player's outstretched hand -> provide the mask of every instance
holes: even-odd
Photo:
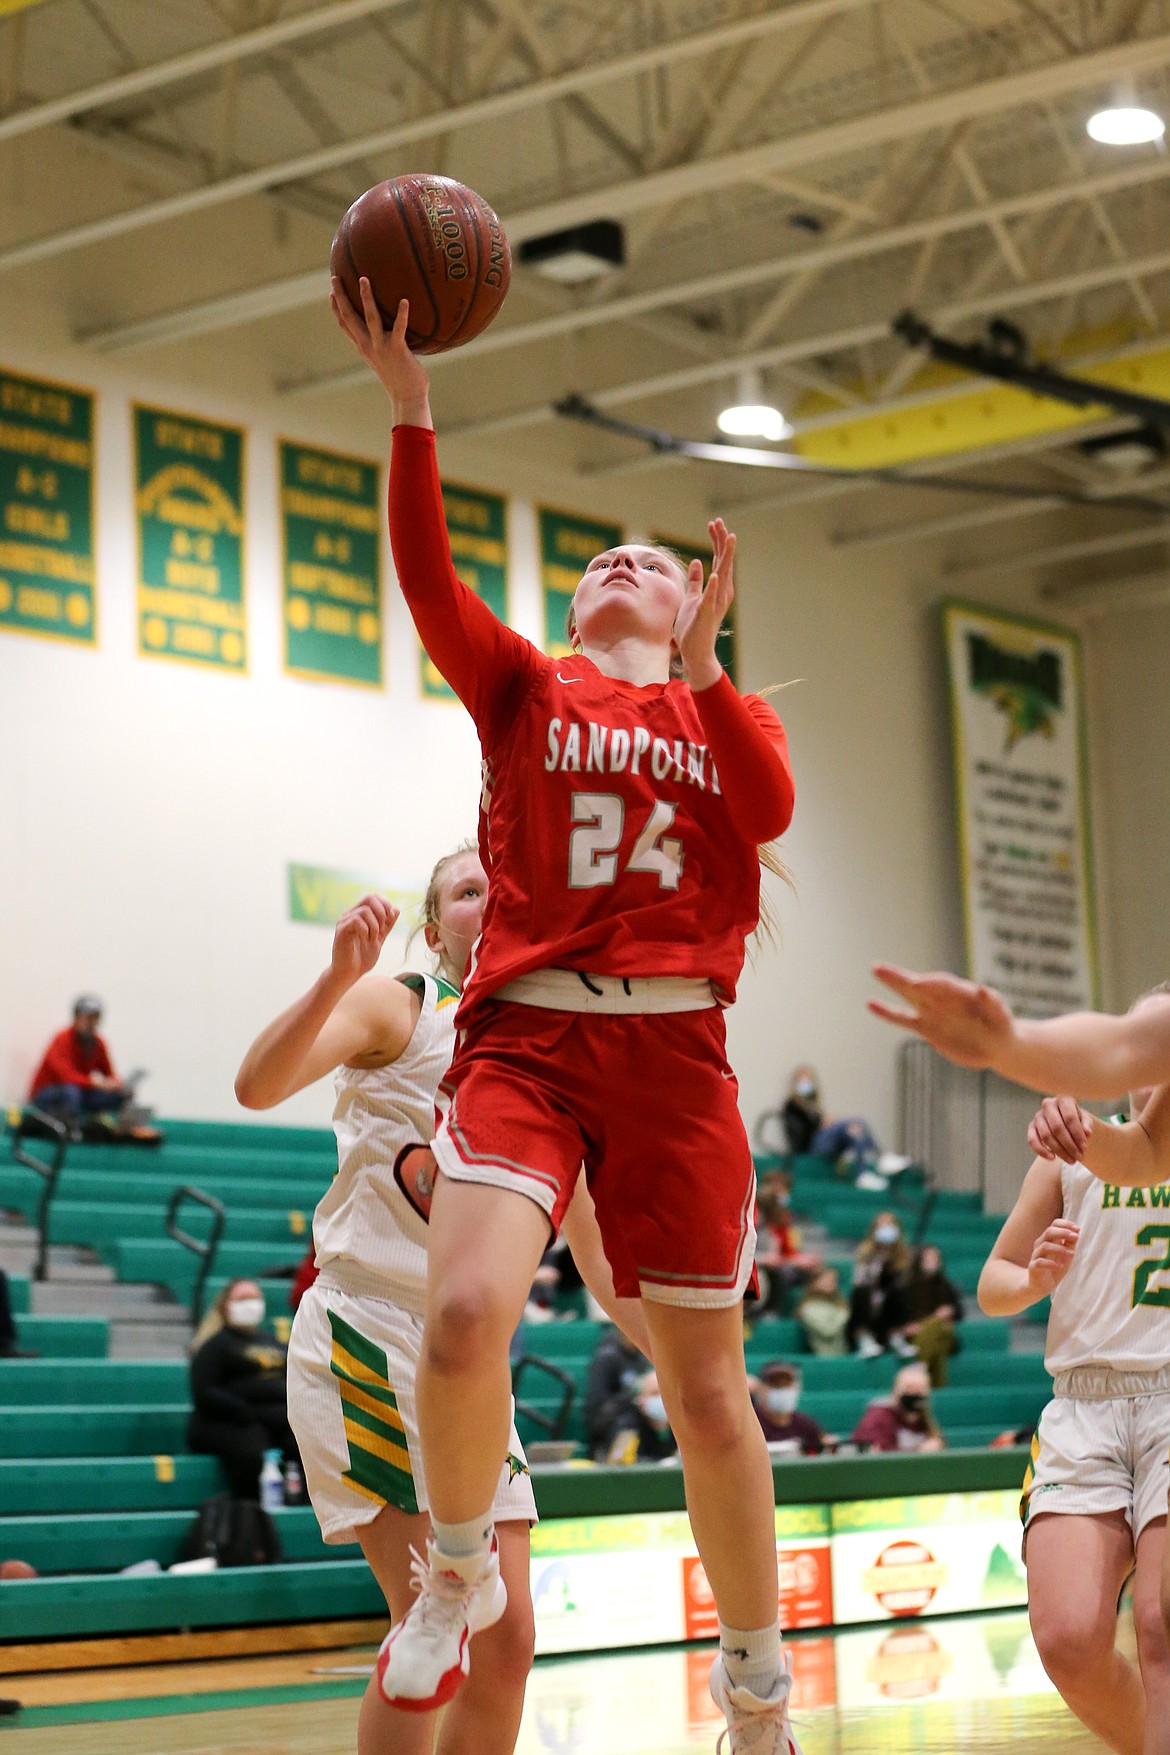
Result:
[[[420,361],[405,344],[410,309],[406,299],[400,301],[393,326],[387,331],[367,276],[362,276],[359,283],[362,303],[362,311],[355,310],[340,279],[334,275],[331,282],[331,307],[338,323],[387,390],[393,404],[395,423],[430,426],[428,374]]]
[[[977,1069],[993,1067],[1001,1050],[1010,1042],[1013,1030],[1012,1013],[996,990],[945,973],[921,974],[878,963],[873,968],[874,976],[907,1003],[902,1009],[881,1000],[869,1000],[868,1007],[878,1017],[919,1035],[939,1052],[957,1064]]]
[[[1051,1223],[1035,1242],[1028,1268],[1029,1285],[1040,1296],[1049,1296],[1064,1278],[1072,1264],[1079,1235],[1079,1226],[1066,1219],[1061,1218]]]
[[[1046,1097],[1029,1126],[1028,1143],[1035,1156],[1071,1164],[1081,1161],[1094,1125],[1094,1117],[1070,1096]]]
[[[723,670],[716,652],[716,641],[723,619],[734,597],[733,569],[736,539],[720,518],[708,524],[714,555],[711,573],[704,588],[701,562],[694,560],[690,563],[686,593],[675,620],[674,635],[688,681],[693,689],[702,690],[717,682]]]
[[[334,974],[351,985],[375,967],[384,944],[399,917],[400,910],[382,896],[368,895],[339,918],[335,929],[331,964]]]

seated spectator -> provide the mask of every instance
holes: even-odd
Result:
[[[937,1246],[926,1245],[917,1251],[905,1288],[905,1302],[908,1319],[902,1332],[915,1346],[918,1356],[926,1364],[933,1388],[945,1387],[949,1379],[949,1360],[961,1348],[956,1326],[962,1319],[962,1294],[946,1275],[941,1252]]]
[[[19,1337],[12,1313],[8,1279],[4,1270],[0,1268],[0,1358],[20,1359],[40,1357],[39,1353],[19,1346]]]
[[[895,1378],[892,1396],[876,1398],[869,1403],[852,1435],[852,1442],[864,1449],[887,1452],[928,1452],[944,1449],[944,1441],[930,1408],[930,1381],[926,1366],[916,1363],[902,1367]]]
[[[220,1295],[191,1342],[190,1371],[193,1407],[188,1426],[188,1444],[193,1453],[218,1456],[223,1464],[233,1493],[240,1498],[258,1500],[260,1474],[266,1450],[281,1449],[286,1465],[292,1461],[299,1468],[299,1454],[288,1422],[286,1391],[286,1349],[260,1328],[266,1312],[263,1296],[257,1283],[243,1279],[231,1282]]]
[[[915,1350],[902,1331],[908,1318],[905,1293],[913,1255],[905,1240],[900,1222],[894,1213],[887,1211],[877,1214],[855,1255],[848,1332],[849,1347],[870,1358],[892,1349],[912,1357]]]
[[[789,1444],[793,1451],[806,1455],[820,1454],[827,1448],[826,1433],[812,1417],[800,1411],[798,1406],[802,1385],[802,1377],[798,1366],[785,1362],[775,1362],[764,1367],[756,1377],[749,1379],[753,1406],[768,1444]]]
[[[664,1462],[677,1455],[677,1444],[671,1431],[655,1373],[651,1370],[639,1378],[634,1394],[627,1398],[626,1408],[617,1414],[611,1432],[610,1443],[604,1459],[610,1465]]]
[[[771,1172],[762,1179],[758,1189],[756,1220],[758,1237],[756,1257],[757,1266],[766,1271],[766,1294],[763,1300],[764,1309],[778,1315],[783,1315],[792,1287],[803,1283],[821,1264],[820,1258],[800,1248],[800,1232],[792,1222],[791,1201],[791,1179],[782,1172]]]
[[[618,1418],[626,1413],[648,1364],[646,1358],[620,1330],[611,1326],[602,1333],[590,1364],[584,1401],[584,1419],[586,1439],[591,1457],[596,1461],[604,1460],[609,1450]]]
[[[781,1118],[790,1151],[796,1155],[808,1154],[832,1159],[852,1177],[869,1176],[874,1182],[907,1168],[910,1160],[898,1154],[883,1152],[868,1124],[860,1118],[839,1118],[824,1115],[818,1076],[812,1066],[802,1065],[793,1074],[788,1097],[781,1111]]]
[[[29,1102],[67,1125],[77,1135],[87,1123],[97,1123],[104,1131],[119,1131],[133,1098],[133,1087],[121,1083],[115,1075],[106,1041],[97,1033],[102,1011],[100,999],[84,994],[74,1004],[72,1025],[58,1033],[50,1043],[35,1074],[29,1092]]]
[[[810,1353],[820,1356],[843,1356],[851,1351],[847,1330],[850,1320],[850,1302],[841,1294],[838,1269],[825,1264],[811,1278],[794,1314],[801,1325],[806,1347]]]

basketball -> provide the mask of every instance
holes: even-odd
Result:
[[[368,277],[386,327],[393,325],[399,301],[405,297],[411,307],[406,343],[414,354],[439,353],[463,344],[480,334],[497,314],[510,284],[511,260],[507,238],[494,210],[474,191],[445,176],[415,174],[389,179],[364,192],[348,210],[332,240],[330,271],[340,279],[354,308],[361,314],[360,276]]]

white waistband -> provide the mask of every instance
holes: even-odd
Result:
[[[366,1298],[393,1306],[409,1315],[421,1317],[425,1309],[425,1281],[375,1270],[351,1259],[334,1258],[321,1268],[313,1284],[325,1290],[333,1289],[353,1297]]]
[[[1135,1398],[1144,1395],[1170,1393],[1170,1365],[1152,1366],[1148,1369],[1121,1371],[1105,1366],[1087,1365],[1055,1373],[1053,1380],[1053,1392],[1055,1397],[1094,1400]]]
[[[580,973],[571,969],[542,968],[519,977],[496,990],[491,997],[509,1002],[557,1010],[619,1014],[686,1012],[709,1008],[717,1004],[709,979],[676,977],[622,977]]]

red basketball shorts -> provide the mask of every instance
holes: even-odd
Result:
[[[726,1059],[724,1014],[717,1006],[686,1012],[610,1015],[495,1001],[477,1007],[463,1032],[443,1091],[451,1100],[433,1148],[441,1171],[451,1179],[507,1188],[536,1201],[558,1231],[583,1163],[618,1295],[687,1306],[722,1307],[737,1304],[753,1281],[755,1176],[746,1133],[737,1105],[737,1083]]]

